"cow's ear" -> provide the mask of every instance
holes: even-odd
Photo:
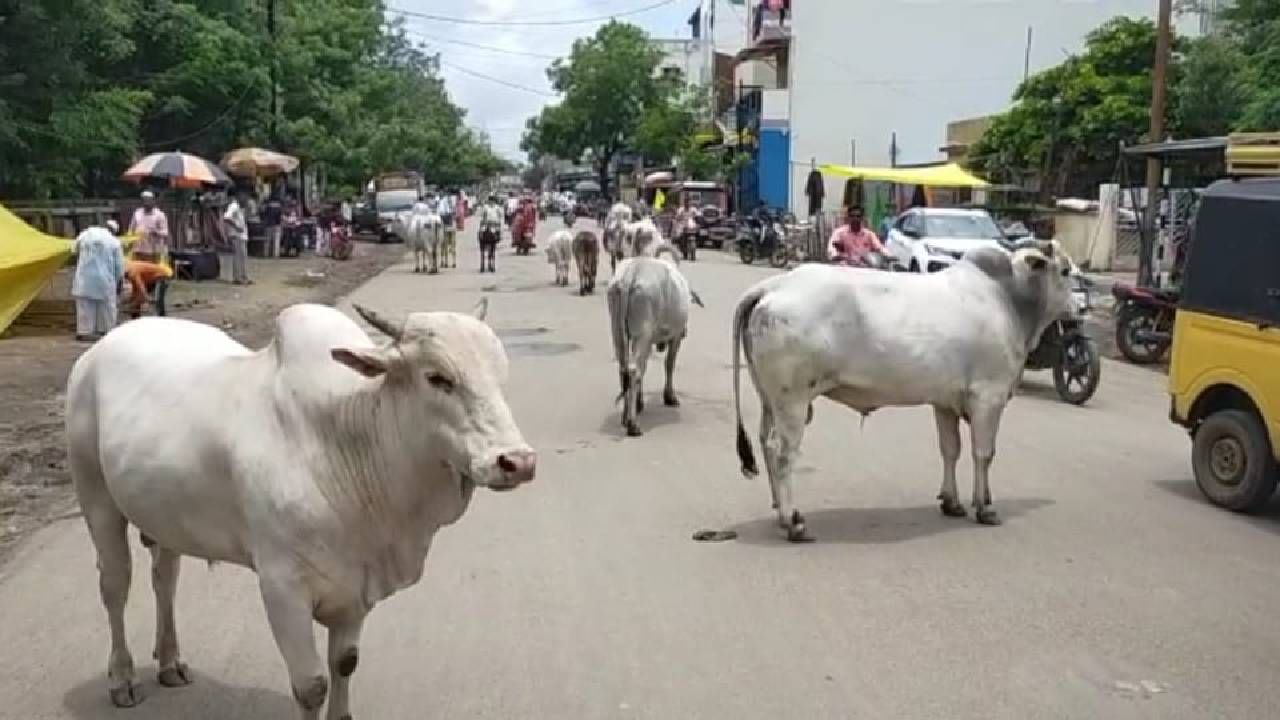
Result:
[[[330,356],[339,363],[346,366],[368,378],[378,377],[386,374],[388,367],[387,359],[381,351],[370,349],[333,348]]]
[[[1037,252],[1035,253],[1028,253],[1024,259],[1027,265],[1034,271],[1040,272],[1046,269],[1049,263],[1049,261],[1041,254]]]
[[[474,306],[471,312],[475,318],[484,322],[487,316],[489,302],[487,297],[482,297],[480,301]]]

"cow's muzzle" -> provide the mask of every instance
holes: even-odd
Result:
[[[537,459],[534,450],[518,450],[504,453],[499,455],[496,460],[498,474],[490,485],[490,489],[501,491],[510,490],[535,479]]]

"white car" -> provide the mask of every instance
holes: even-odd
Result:
[[[1003,233],[988,213],[982,210],[938,208],[911,208],[897,218],[884,242],[887,252],[905,267],[914,272],[934,272],[945,269],[956,262],[969,250],[980,247],[1000,248]]]

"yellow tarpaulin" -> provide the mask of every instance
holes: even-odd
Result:
[[[827,164],[819,166],[820,171],[824,174],[858,178],[865,180],[937,187],[962,187],[981,188],[989,185],[986,181],[968,172],[955,163],[950,163],[944,165],[921,168],[890,168],[858,167]]]
[[[28,225],[4,207],[0,205],[0,333],[4,332],[44,287],[52,276],[67,260],[74,248],[71,241],[42,233]]]

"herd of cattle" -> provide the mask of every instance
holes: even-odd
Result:
[[[66,415],[70,470],[98,558],[101,594],[110,627],[109,693],[116,706],[131,707],[143,699],[126,639],[124,613],[132,572],[127,526],[136,525],[152,557],[158,628],[155,653],[160,684],[174,687],[191,681],[177,641],[173,599],[182,554],[256,570],[272,633],[284,658],[301,718],[317,720],[327,700],[329,720],[349,719],[349,688],[364,620],[376,603],[419,581],[435,531],[460,519],[477,487],[506,492],[534,479],[537,459],[513,418],[502,390],[509,364],[502,344],[486,321],[486,300],[469,313],[419,312],[398,323],[359,306],[356,312],[389,340],[378,344],[350,317],[330,307],[297,304],[278,315],[273,343],[253,352],[213,327],[174,318],[146,318],[115,329],[77,360],[68,382]],[[927,276],[811,264],[767,278],[744,292],[733,314],[733,386],[738,454],[744,474],[758,473],[753,445],[742,423],[739,378],[743,363],[761,400],[760,441],[779,524],[793,542],[810,539],[792,496],[791,473],[815,399],[825,397],[865,414],[886,406],[930,405],[934,409],[943,464],[941,510],[947,516],[965,516],[956,485],[960,419],[970,424],[975,474],[972,503],[978,523],[997,524],[988,481],[1000,417],[1019,380],[1027,355],[1049,323],[1072,310],[1068,258],[1051,242],[1035,248],[975,251],[951,269]],[[651,224],[625,222],[610,214],[604,246],[615,266],[606,291],[627,435],[638,435],[645,370],[652,350],[665,353],[664,403],[678,404],[672,378],[692,303],[702,305],[679,268],[678,255]],[[577,259],[581,293],[593,291],[599,250],[594,233],[559,231],[546,248],[558,285],[568,284],[568,257]],[[313,620],[329,629],[327,657],[315,650]],[[156,386],[187,388],[181,404],[151,390]],[[144,376],[146,385],[115,382],[116,378]],[[437,269],[439,247],[429,254],[429,271]]]

